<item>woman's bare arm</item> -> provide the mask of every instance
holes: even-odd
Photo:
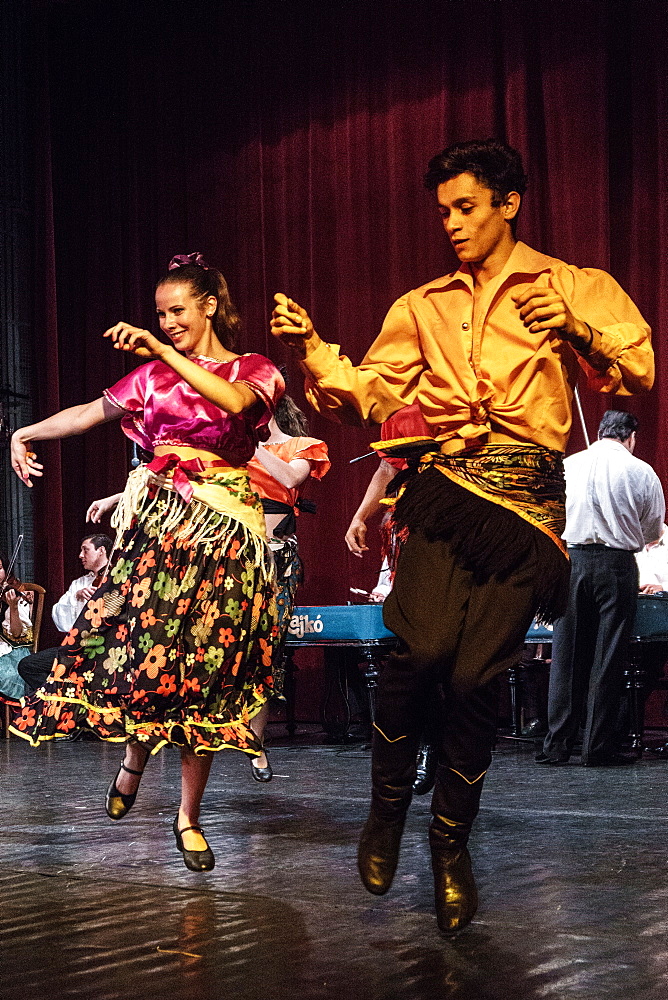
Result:
[[[386,488],[395,475],[397,471],[383,459],[379,465],[370,481],[362,501],[352,519],[345,536],[346,545],[351,553],[361,558],[364,551],[369,551],[366,542],[366,521],[377,513],[381,508],[381,501],[385,496]]]
[[[197,392],[218,407],[231,414],[238,414],[252,406],[258,398],[255,392],[243,383],[232,383],[198,365],[177,351],[173,346],[162,343],[148,331],[120,322],[105,332],[103,336],[112,338],[115,348],[135,353],[141,357],[154,357],[167,364]]]
[[[43,466],[37,461],[30,444],[34,441],[60,439],[81,434],[95,426],[121,418],[124,411],[103,396],[93,401],[65,409],[39,422],[19,428],[12,436],[11,449],[12,468],[23,482],[28,486],[32,486],[30,476],[42,477]]]
[[[310,472],[310,462],[305,459],[296,458],[288,463],[260,444],[256,449],[255,456],[262,464],[272,477],[288,489],[298,488],[308,477]]]
[[[122,495],[120,492],[113,495],[93,501],[89,507],[86,514],[86,521],[90,521],[98,524],[104,515],[112,511],[117,505]]]

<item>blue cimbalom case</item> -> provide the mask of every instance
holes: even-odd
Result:
[[[298,606],[294,608],[287,634],[288,641],[307,641],[312,644],[319,641],[358,642],[393,639],[395,635],[384,626],[382,618],[383,605],[375,604],[367,605],[333,606]]]

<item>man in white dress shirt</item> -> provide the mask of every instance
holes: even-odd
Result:
[[[61,632],[69,632],[88,600],[93,596],[104,574],[113,546],[112,540],[104,534],[91,534],[82,540],[79,556],[85,571],[84,575],[74,580],[66,592],[52,608],[52,617],[55,625]],[[17,668],[30,691],[35,690],[42,685],[51,672],[54,657],[59,647],[41,650],[24,658]]]
[[[65,593],[52,608],[52,617],[55,625],[62,632],[69,632],[84,606],[85,602],[91,598],[97,587],[93,585],[96,578],[101,576],[106,568],[113,544],[110,538],[103,534],[94,534],[85,537],[82,541],[79,555],[85,574],[74,580]]]
[[[616,753],[615,734],[625,655],[634,618],[638,589],[638,571],[634,553],[660,538],[666,508],[661,483],[651,467],[633,456],[636,439],[637,420],[632,414],[609,409],[602,418],[597,441],[590,448],[565,459],[566,495],[566,525],[564,536],[571,560],[569,601],[566,614],[555,622],[548,700],[548,733],[536,762],[544,765],[565,764],[570,758],[578,735],[582,715],[585,710],[581,763],[586,766],[613,766],[633,761]]]

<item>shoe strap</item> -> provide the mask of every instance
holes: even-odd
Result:
[[[184,828],[177,828],[180,835],[181,835],[185,832],[192,830],[203,834],[203,831],[201,827],[196,825],[188,826]]]
[[[143,770],[139,771],[129,768],[121,761],[121,769],[128,773],[138,776],[143,775]]]

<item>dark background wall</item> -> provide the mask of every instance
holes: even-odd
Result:
[[[448,143],[497,135],[522,150],[530,178],[518,235],[538,249],[577,264],[608,268],[635,299],[655,330],[658,374],[655,390],[646,398],[613,400],[582,392],[590,434],[608,405],[628,406],[642,419],[638,455],[653,463],[666,482],[668,463],[665,411],[666,221],[667,109],[665,3],[487,1],[333,3],[328,6],[286,2],[138,3],[52,2],[32,6],[30,87],[35,175],[35,251],[30,265],[35,287],[35,405],[39,415],[98,396],[133,363],[109,349],[100,332],[120,318],[155,329],[152,288],[173,253],[200,250],[223,270],[245,321],[244,349],[260,351],[290,368],[292,393],[301,399],[301,377],[267,330],[272,294],[283,289],[309,307],[319,331],[359,362],[395,296],[456,266],[421,178],[428,158]],[[87,504],[123,485],[128,452],[117,425],[77,439],[38,448],[48,467],[35,496],[35,576],[55,597],[77,570],[76,556]],[[303,603],[345,603],[350,587],[372,587],[377,569],[377,549],[362,562],[347,555],[342,536],[374,469],[374,459],[348,466],[379,432],[339,427],[313,414],[312,432],[328,440],[335,466],[323,484],[310,490],[320,505],[317,518],[302,518],[302,547],[308,570]],[[583,446],[582,433],[576,425],[570,450]]]

